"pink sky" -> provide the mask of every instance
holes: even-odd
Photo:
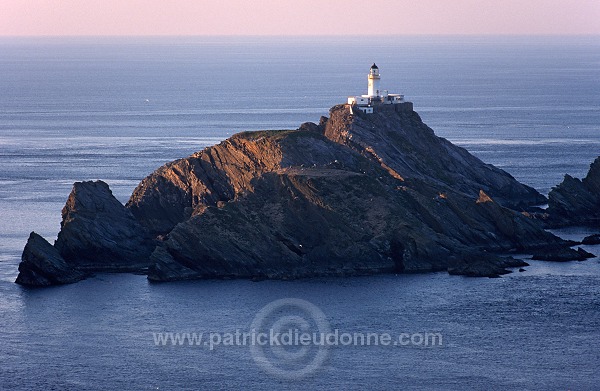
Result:
[[[600,34],[600,0],[378,0],[216,0],[212,1],[196,0],[0,0],[0,36],[41,35],[288,35],[432,34]]]

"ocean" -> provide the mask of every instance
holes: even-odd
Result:
[[[74,285],[31,290],[14,284],[22,250],[33,229],[52,243],[60,229],[61,211],[74,181],[101,179],[108,183],[118,199],[124,203],[140,180],[164,163],[188,155],[243,130],[294,129],[306,121],[316,122],[335,104],[344,103],[347,96],[366,93],[366,75],[373,61],[380,67],[382,88],[405,95],[433,131],[546,194],[568,174],[581,178],[600,151],[600,37],[381,37],[326,38],[202,37],[142,38],[0,38],[0,389],[14,390],[327,389],[501,389],[505,390],[596,389],[600,383],[600,261],[562,263],[530,262],[532,266],[498,279],[466,278],[442,273],[280,281],[201,281],[152,284],[139,275],[102,274]],[[225,334],[249,330],[274,302],[297,308],[338,333],[421,337],[429,333],[444,337],[441,345],[357,345],[309,346],[318,359],[309,367],[302,347],[273,347],[265,359],[253,346],[224,343]],[[218,346],[156,343],[162,333],[195,333],[221,340]],[[579,239],[596,231],[577,227],[555,231],[564,238]],[[600,246],[584,246],[587,250],[600,255]],[[300,325],[296,314],[284,318]],[[283,362],[288,366],[274,370],[272,366]]]

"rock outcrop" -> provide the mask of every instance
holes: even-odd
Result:
[[[81,269],[87,269],[95,271],[138,271],[148,267],[149,263],[148,259],[155,245],[144,227],[139,224],[130,211],[121,204],[113,195],[107,184],[101,181],[75,182],[62,213],[61,231],[54,246],[68,263]]]
[[[466,253],[458,256],[452,264],[448,268],[448,273],[452,275],[462,275],[472,277],[497,277],[510,272],[507,268],[513,268],[520,267],[519,271],[525,271],[521,267],[530,265],[522,260],[509,257],[499,259],[491,254],[479,253],[474,257],[472,253]]]
[[[135,220],[131,212],[114,197],[107,184],[101,181],[75,182],[62,213],[61,229],[57,240],[53,246],[40,236],[32,232],[25,247],[16,282],[23,285],[42,286],[75,282],[95,272],[145,272],[149,265],[149,257],[155,246],[146,229]]]
[[[386,272],[414,272],[451,269],[455,273],[488,276],[502,274],[509,265],[520,266],[520,261],[507,261],[487,252],[523,251],[563,242],[539,228],[537,223],[503,206],[524,207],[542,202],[546,199],[533,189],[521,184],[504,171],[483,163],[464,150],[435,135],[414,112],[404,113],[386,112],[369,115],[352,115],[346,105],[332,107],[330,119],[322,118],[319,124],[304,124],[296,131],[250,132],[236,135],[220,144],[162,167],[142,181],[127,204],[138,219],[156,234],[166,235],[166,239],[153,255],[148,277],[153,280],[171,280],[183,278],[292,278],[314,275],[341,275]]]
[[[436,136],[433,130],[424,123],[416,112],[412,111],[406,114],[396,115],[392,112],[383,112],[372,114],[364,114],[357,110],[352,116],[345,105],[332,107],[330,119],[326,122],[325,136],[335,142],[343,144],[377,161],[393,175],[397,174],[403,178],[415,178],[424,180],[442,189],[448,188],[471,197],[476,197],[481,189],[501,205],[519,210],[532,205],[541,204],[546,201],[545,197],[534,189],[518,182],[508,173],[492,165],[484,163],[466,150],[451,143],[447,140]]]
[[[125,207],[113,198],[107,185],[101,182],[76,184],[64,210],[62,228],[55,246],[67,263],[80,270],[118,270],[137,269],[149,264],[148,278],[155,281],[201,278],[296,278],[309,276],[420,272],[446,270],[453,274],[496,276],[507,272],[506,267],[524,266],[523,261],[499,257],[497,253],[530,252],[548,247],[568,246],[566,242],[543,230],[539,223],[519,210],[546,200],[537,191],[518,182],[507,173],[483,162],[434,134],[413,111],[351,114],[348,105],[331,108],[330,118],[322,117],[319,124],[305,123],[296,130],[244,132],[186,158],[165,165],[140,182]]]
[[[560,227],[572,225],[582,225],[600,228],[600,156],[591,165],[587,176],[582,180],[565,175],[563,182],[551,190],[549,194],[547,214],[548,214],[547,223],[550,227]]]
[[[600,234],[594,234],[587,236],[582,240],[581,244],[588,245],[595,245],[600,244]]]
[[[170,232],[160,251],[153,254],[153,264],[149,271],[149,278],[155,280],[170,280],[182,278],[293,278],[318,275],[347,275],[389,272],[420,272],[452,268],[465,274],[486,276],[502,274],[509,263],[485,251],[507,252],[513,250],[524,251],[560,241],[520,214],[502,207],[491,200],[482,204],[459,193],[447,192],[441,198],[438,190],[419,180],[398,180],[386,174],[385,170],[357,154],[343,151],[355,159],[355,165],[343,168],[288,168],[265,174],[253,181],[253,191],[219,207],[211,207],[179,224]],[[182,265],[183,275],[173,269],[174,262]]]
[[[253,188],[251,181],[264,173],[291,167],[323,167],[334,164],[342,166],[346,165],[350,149],[385,169],[388,175],[400,180],[411,178],[424,180],[442,191],[450,189],[471,197],[477,197],[481,189],[503,206],[521,208],[545,202],[545,197],[532,188],[518,182],[508,173],[483,162],[466,151],[437,136],[420,118],[416,112],[403,113],[387,112],[365,115],[351,114],[346,104],[332,107],[329,119],[322,118],[320,124],[303,124],[298,131],[247,132],[235,135],[216,146],[208,148],[187,158],[177,160],[162,167],[141,182],[127,204],[135,216],[154,234],[166,234],[177,224],[203,211],[207,207],[230,201]],[[328,140],[345,146],[342,153],[331,154],[331,144]],[[309,132],[313,137],[304,137]]]
[[[596,257],[595,255],[586,251],[581,248],[573,249],[569,247],[563,247],[555,249],[545,249],[539,252],[535,252],[531,258],[535,260],[540,260],[556,262],[578,261],[582,261],[587,259]]]
[[[19,274],[16,281],[18,284],[32,286],[46,286],[71,283],[84,279],[87,274],[74,268],[67,263],[55,248],[42,237],[34,232],[32,232],[23,251],[22,257],[22,261],[19,266]]]

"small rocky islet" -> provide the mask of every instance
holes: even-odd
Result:
[[[98,272],[143,272],[152,281],[217,278],[286,279],[320,276],[346,276],[382,273],[409,273],[447,270],[451,274],[495,277],[508,272],[507,268],[525,266],[526,262],[505,255],[512,253],[538,254],[538,259],[567,260],[570,255],[589,256],[569,248],[573,244],[550,233],[544,228],[582,224],[600,228],[600,156],[592,165],[589,174],[581,181],[568,176],[546,196],[514,179],[510,174],[481,160],[433,133],[408,102],[384,107],[370,114],[348,104],[334,106],[318,123],[305,123],[295,130],[242,132],[188,157],[165,164],[140,182],[126,205],[120,204],[104,181],[76,182],[63,210],[61,229],[54,246],[33,232],[24,249],[16,282],[23,285],[42,286],[75,282]],[[534,206],[548,202],[548,209],[542,212]]]

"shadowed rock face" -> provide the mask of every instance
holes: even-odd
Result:
[[[150,264],[148,279],[159,281],[198,278],[292,278],[323,275],[350,275],[389,272],[417,272],[448,270],[454,274],[494,276],[504,273],[507,266],[519,266],[520,261],[499,258],[495,252],[522,251],[565,245],[563,241],[540,228],[538,223],[502,205],[523,206],[542,202],[544,197],[497,168],[483,163],[464,150],[435,135],[414,112],[388,112],[369,115],[351,115],[347,106],[337,106],[331,109],[331,118],[321,118],[320,124],[305,123],[297,130],[248,132],[237,134],[217,145],[159,168],[139,184],[125,207],[116,200],[104,182],[87,182],[76,184],[64,210],[62,228],[55,246],[67,262],[77,268],[91,270],[124,270]]]
[[[33,286],[46,286],[71,283],[84,279],[87,275],[83,272],[75,269],[66,262],[55,248],[39,235],[32,231],[23,252],[22,257],[22,261],[19,266],[19,274],[16,281],[19,284]]]
[[[96,271],[135,271],[148,266],[148,258],[153,249],[154,245],[148,234],[146,229],[137,222],[129,210],[124,207],[113,195],[107,184],[101,181],[90,181],[86,182],[76,182],[62,212],[61,230],[56,241],[55,246],[61,255],[69,264],[84,269],[90,269]]]
[[[186,220],[193,215],[201,214],[208,207],[235,200],[254,189],[253,180],[266,173],[289,167],[305,167],[353,164],[354,156],[348,154],[347,149],[333,146],[323,135],[313,131],[293,131],[269,131],[247,132],[237,134],[215,146],[207,148],[187,158],[168,163],[143,180],[134,191],[127,205],[137,219],[154,234],[166,234],[177,224]]]
[[[363,116],[351,115],[346,105],[331,109],[331,118],[321,120],[319,125],[305,124],[297,131],[241,133],[216,146],[163,167],[147,178],[138,186],[128,204],[136,216],[156,234],[169,232],[163,245],[154,252],[148,278],[155,280],[216,277],[291,278],[314,275],[341,275],[383,272],[413,272],[451,269],[456,273],[475,275],[498,275],[511,263],[485,252],[524,251],[562,242],[519,213],[502,207],[496,197],[508,205],[533,205],[546,199],[531,188],[521,184],[504,171],[483,163],[463,149],[435,136],[415,113],[381,113]],[[161,220],[168,210],[177,210],[178,219]],[[166,189],[158,184],[168,182]]]
[[[329,120],[322,119],[320,125],[304,124],[299,131],[249,132],[237,134],[221,143],[186,158],[167,164],[142,181],[133,193],[127,205],[135,216],[154,234],[166,234],[177,224],[202,211],[207,207],[232,200],[253,189],[252,180],[267,172],[290,167],[323,167],[329,164],[347,165],[350,149],[378,164],[396,179],[412,178],[424,180],[442,191],[449,189],[460,192],[469,197],[477,198],[481,189],[501,205],[516,208],[520,208],[545,202],[546,198],[532,188],[520,183],[504,171],[481,161],[466,151],[437,136],[421,120],[416,112],[403,113],[387,112],[365,115],[351,115],[346,104],[332,107]],[[328,140],[345,146],[340,154]]]
[[[548,207],[547,212],[549,214],[547,224],[552,227],[558,227],[572,225],[585,225],[600,228],[600,156],[591,165],[587,176],[582,180],[566,175],[562,183],[552,189],[549,194]]]
[[[150,255],[155,246],[146,229],[136,221],[132,214],[114,197],[107,184],[101,181],[75,182],[62,213],[61,229],[54,247],[36,233],[31,234],[25,247],[16,282],[24,285],[43,286],[74,282],[82,279],[94,272],[142,272],[148,268]]]
[[[383,169],[374,165],[364,173],[334,168],[285,169],[266,174],[254,182],[254,191],[234,202],[227,203],[220,208],[209,208],[201,215],[195,216],[175,227],[161,247],[151,256],[154,262],[149,271],[149,278],[155,280],[171,280],[181,278],[293,278],[318,275],[349,275],[388,272],[418,272],[440,270],[456,265],[455,270],[475,275],[498,275],[510,264],[482,250],[505,251],[530,248],[560,241],[521,215],[491,202],[481,204],[458,193],[449,193],[441,200],[435,190],[420,182],[409,180],[402,182],[385,174]],[[181,265],[173,271],[173,264]]]
[[[518,182],[510,174],[489,164],[485,164],[466,150],[451,143],[447,140],[435,135],[433,130],[426,125],[415,111],[396,115],[386,112],[366,114],[351,115],[346,106],[340,105],[332,108],[325,130],[325,136],[335,142],[346,145],[366,156],[370,155],[374,160],[378,161],[391,172],[395,172],[403,178],[419,178],[443,189],[447,188],[460,192],[469,197],[477,198],[479,191],[483,191],[501,205],[515,209],[519,209],[546,202],[546,198],[534,189]]]

